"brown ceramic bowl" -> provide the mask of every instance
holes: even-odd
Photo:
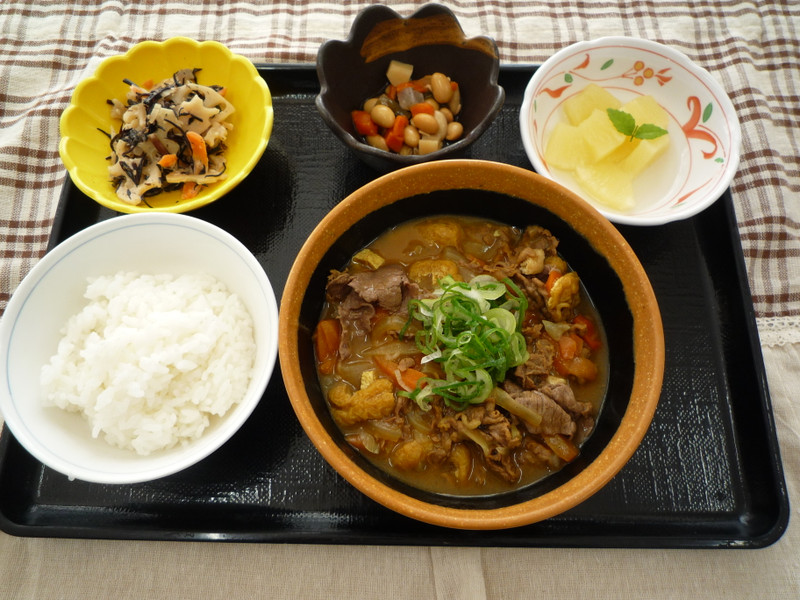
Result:
[[[442,5],[428,4],[406,19],[384,5],[374,5],[363,10],[355,19],[348,39],[344,41],[332,40],[323,44],[318,52],[317,71],[321,89],[315,103],[322,118],[338,138],[368,165],[383,172],[401,167],[438,159],[463,156],[468,147],[487,129],[502,106],[505,98],[504,89],[498,85],[499,59],[495,41],[485,37],[467,38],[453,13]],[[350,111],[360,108],[366,99],[379,93],[386,85],[386,69],[393,58],[414,65],[414,78],[440,71],[459,83],[463,106],[459,119],[465,129],[461,139],[431,154],[404,156],[377,149],[365,143],[354,129]]]
[[[567,189],[528,170],[504,164],[474,160],[458,159],[416,165],[382,176],[350,195],[334,208],[314,230],[302,248],[290,272],[282,298],[279,324],[279,356],[283,377],[292,405],[307,435],[330,464],[355,487],[374,500],[403,515],[436,525],[466,529],[497,529],[523,525],[546,519],[574,507],[602,488],[629,460],[647,431],[660,396],[664,364],[664,338],[659,309],[647,276],[629,245],[609,221]],[[577,271],[602,318],[606,330],[610,358],[609,385],[595,431],[582,447],[580,456],[562,470],[534,484],[508,493],[481,497],[455,497],[421,491],[405,485],[373,466],[348,445],[331,417],[317,379],[311,336],[322,310],[329,270],[342,269],[352,255],[381,233],[405,220],[440,214],[462,214],[483,217],[521,227],[537,223],[551,230],[560,241],[559,249],[566,261]]]

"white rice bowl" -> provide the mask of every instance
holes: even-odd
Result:
[[[229,293],[226,286],[208,274],[139,274],[134,271],[91,279],[84,296],[90,302],[67,322],[57,352],[42,369],[42,383],[45,393],[45,404],[80,413],[88,419],[93,437],[100,436],[112,445],[145,455],[198,439],[215,416],[220,417],[243,398],[250,380],[255,352],[251,317],[238,296]]]
[[[69,478],[102,483],[130,483],[153,480],[186,469],[220,448],[244,424],[262,397],[274,369],[277,354],[278,306],[269,279],[254,255],[232,235],[213,225],[189,215],[165,213],[140,213],[114,217],[80,231],[54,248],[33,268],[13,294],[0,323],[0,413],[14,438],[36,459]],[[177,296],[171,315],[161,298],[160,316],[148,311],[154,303],[141,302],[145,292],[122,295],[118,306],[99,300],[103,293],[145,274],[195,285],[212,286],[202,299]],[[99,323],[116,330],[101,344],[100,333],[80,350],[72,343]],[[133,347],[140,356],[151,354],[150,359],[133,358]]]

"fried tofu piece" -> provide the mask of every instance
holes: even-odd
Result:
[[[360,383],[360,389],[367,389],[378,377],[378,373],[376,369],[368,369],[361,372]]]
[[[432,449],[432,444],[429,440],[411,439],[400,444],[393,449],[391,456],[392,465],[403,470],[416,470],[420,468],[425,459]]]
[[[354,262],[367,266],[374,270],[376,270],[385,263],[385,259],[374,251],[367,249],[363,249],[356,254],[353,258]]]
[[[332,413],[335,420],[342,426],[347,426],[373,419],[378,419],[388,416],[395,410],[395,399],[392,382],[385,378],[377,378],[365,388],[353,392],[347,384],[339,383],[331,388],[328,395],[328,399],[332,406]]]
[[[409,278],[416,283],[424,286],[431,287],[435,286],[444,276],[449,275],[458,282],[462,280],[458,267],[455,262],[447,259],[424,259],[412,263],[409,268]]]
[[[463,444],[460,443],[453,446],[449,459],[454,469],[453,473],[455,480],[459,483],[467,481],[472,470],[472,456],[468,448]]]
[[[580,302],[580,281],[576,272],[569,272],[558,278],[552,288],[547,303],[547,307],[551,315],[556,322],[560,322],[565,320],[571,316],[571,312]]]
[[[463,235],[463,231],[457,223],[449,221],[431,221],[420,224],[419,229],[424,241],[430,244],[436,245],[441,248],[449,246],[455,248],[460,248]]]

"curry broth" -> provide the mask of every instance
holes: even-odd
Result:
[[[418,261],[444,259],[459,263],[461,274],[467,280],[473,273],[472,267],[463,264],[488,262],[495,258],[504,246],[519,240],[523,232],[516,228],[479,218],[442,216],[411,221],[393,228],[377,238],[365,248],[384,259],[386,264],[399,264],[406,268]],[[334,418],[345,437],[368,460],[382,470],[413,487],[436,493],[462,496],[499,494],[529,485],[563,468],[566,462],[554,455],[551,460],[521,464],[519,478],[511,483],[484,466],[479,447],[472,443],[469,481],[456,481],[451,463],[429,464],[423,460],[417,468],[398,468],[392,456],[392,440],[380,440],[380,452],[369,451],[362,442],[364,431],[375,431],[362,423],[344,424]],[[380,323],[371,331],[350,337],[350,356],[345,360],[339,360],[332,374],[318,373],[322,391],[326,399],[336,383],[344,381],[354,390],[359,389],[363,372],[376,370],[374,356],[377,351],[413,358],[419,363],[421,354],[412,341],[397,339],[396,333],[408,321],[406,312],[402,317],[394,316],[392,324]],[[573,312],[589,317],[595,325],[602,346],[590,356],[598,372],[593,381],[570,384],[576,401],[591,404],[590,419],[582,420],[571,439],[579,448],[591,434],[607,389],[609,368],[606,336],[598,313],[582,283],[580,287],[580,302]],[[419,422],[424,422],[427,415],[412,403],[405,420],[414,422],[419,432]],[[374,265],[352,259],[344,270],[356,273],[372,269]],[[336,303],[326,302],[320,319],[334,319],[337,315]],[[418,283],[424,292],[431,292],[436,284],[431,280]],[[472,442],[462,441],[468,447]]]

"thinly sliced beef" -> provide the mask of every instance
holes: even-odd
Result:
[[[385,265],[374,271],[363,271],[352,274],[345,272],[338,273],[334,272],[329,280],[326,291],[331,302],[338,304],[337,317],[342,325],[342,333],[339,350],[339,357],[346,360],[350,355],[350,341],[354,335],[366,334],[371,331],[373,318],[377,306],[395,313],[404,308],[410,295],[416,292],[417,288],[408,278],[401,265]]]
[[[334,302],[341,302],[352,292],[352,288],[349,287],[349,283],[352,278],[352,275],[346,272],[342,272],[332,271],[326,287],[326,291],[329,301]]]
[[[519,481],[521,474],[521,469],[515,460],[513,453],[501,453],[499,449],[495,449],[487,458],[486,464],[488,468],[498,474],[506,480],[513,483]]]
[[[526,362],[516,367],[514,373],[515,377],[519,380],[524,388],[529,389],[534,389],[537,384],[537,379],[547,376],[551,371],[555,354],[555,349],[552,342],[545,338],[541,338],[536,340],[528,347],[529,357]]]
[[[590,403],[577,401],[571,388],[568,383],[564,382],[558,382],[560,383],[548,384],[539,389],[540,391],[554,400],[564,409],[569,412],[578,415],[585,415],[591,411],[592,407]]]
[[[370,331],[372,326],[372,319],[375,314],[375,310],[374,306],[360,298],[357,293],[351,292],[339,306],[338,313],[338,317],[342,327],[342,335],[340,336],[339,355],[341,359],[346,359],[351,355],[350,345],[350,341],[354,336],[364,334]]]
[[[546,305],[548,294],[546,291],[544,281],[535,276],[533,277],[528,277],[518,271],[514,271],[511,277],[523,290],[527,297],[530,307],[535,308],[541,308]]]
[[[409,288],[410,282],[402,266],[390,264],[373,271],[359,272],[353,275],[348,283],[349,287],[353,290],[365,301],[375,304],[387,310],[392,311],[398,310],[403,305],[405,298],[405,291]]]
[[[534,412],[542,416],[542,422],[535,427],[526,422],[525,426],[532,433],[554,434],[556,433],[571,436],[576,432],[576,425],[568,413],[551,398],[542,393],[535,390],[525,390],[521,392],[515,392],[507,390],[514,399],[526,406]]]

